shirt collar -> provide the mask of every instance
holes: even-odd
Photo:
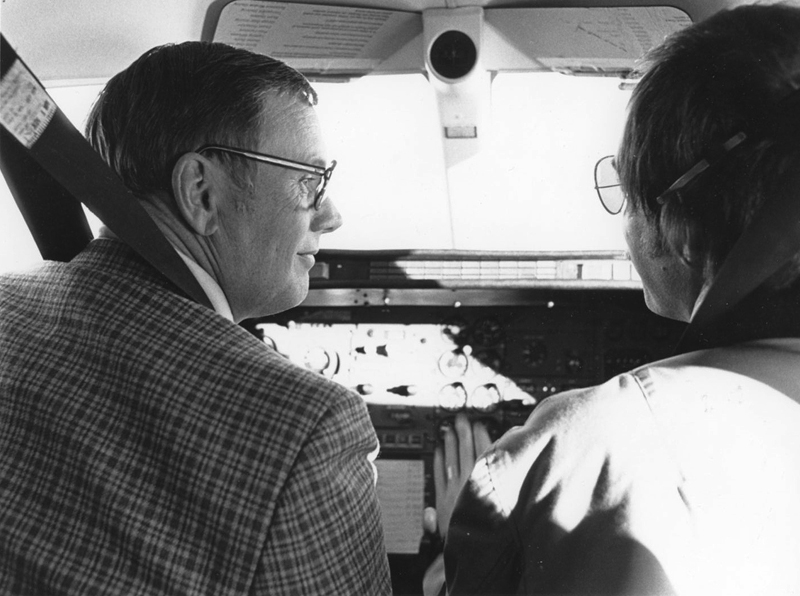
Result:
[[[226,297],[222,289],[213,277],[206,272],[194,259],[180,250],[173,243],[173,247],[195,277],[203,290],[209,299],[215,311],[218,314],[233,322],[233,315]]]
[[[234,323],[233,315],[226,297],[222,289],[213,277],[206,272],[193,258],[183,252],[172,242],[167,239],[192,273],[209,299],[216,313]],[[102,238],[119,238],[106,226],[102,226],[99,235]]]

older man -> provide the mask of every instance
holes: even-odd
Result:
[[[509,432],[479,459],[452,513],[445,550],[446,581],[451,594],[800,594],[800,254],[791,259],[765,263],[776,270],[750,296],[717,318],[686,354],[637,368],[600,386],[553,396],[539,406],[524,426]],[[777,5],[740,7],[689,27],[654,51],[633,94],[622,145],[616,159],[599,164],[617,168],[621,187],[606,178],[598,184],[606,210],[623,214],[632,261],[641,276],[647,305],[659,315],[687,321],[700,311],[729,252],[765,208],[781,213],[773,202],[800,198],[800,7]],[[473,445],[468,423],[457,426],[461,444]],[[781,243],[798,248],[798,239],[781,238]],[[758,238],[751,246],[769,245]]]
[[[194,302],[111,233],[105,233],[68,264],[46,263],[36,271],[0,278],[0,591],[13,593],[114,594],[379,594],[391,591],[371,462],[378,444],[361,398],[287,361],[235,324],[243,319],[277,313],[303,300],[321,236],[340,227],[341,217],[325,191],[335,163],[329,160],[314,107],[317,94],[300,74],[278,61],[218,44],[188,43],[152,49],[107,83],[86,124],[89,140],[143,205],[209,296],[213,311]]]

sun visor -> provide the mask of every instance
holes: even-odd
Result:
[[[484,12],[484,44],[483,67],[490,71],[527,71],[550,70],[578,74],[615,76],[630,71],[636,60],[670,34],[686,27],[692,23],[688,14],[676,8],[668,7],[618,7],[606,8],[593,7],[587,8],[487,8]]]
[[[385,73],[424,72],[422,49],[422,18],[420,13],[388,10],[253,0],[234,0],[221,11],[213,40],[225,43],[282,60],[308,76],[343,78],[366,75],[375,72]]]
[[[374,74],[390,74],[426,71],[426,51],[423,33],[423,15],[417,12],[257,0],[234,0],[221,9],[213,40],[281,59],[310,77],[346,78]],[[684,11],[671,7],[593,7],[589,8],[484,8],[481,65],[485,71],[560,71],[572,74],[618,75],[628,73],[645,51],[661,42],[666,36],[691,24],[691,18]],[[460,9],[437,9],[438,13],[458,12]]]

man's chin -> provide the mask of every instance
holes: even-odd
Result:
[[[645,303],[648,309],[655,314],[665,318],[680,321],[686,321],[686,318],[669,306],[662,303],[655,298],[654,295],[645,288],[644,291],[644,295]]]

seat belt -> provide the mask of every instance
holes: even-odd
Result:
[[[40,82],[20,58],[4,36],[0,35],[0,123],[2,127],[0,162],[2,171],[44,258],[68,260],[88,244],[92,236],[78,201],[82,202],[118,237],[195,301],[213,309],[209,299],[192,273],[136,198],[70,122],[48,94]]]
[[[786,177],[780,190],[769,199],[755,215],[750,225],[734,245],[720,269],[702,302],[696,311],[679,342],[676,352],[681,353],[713,346],[709,344],[710,330],[718,326],[723,315],[730,311],[800,251],[800,167],[796,167]],[[792,93],[792,108],[800,111],[800,89]]]

